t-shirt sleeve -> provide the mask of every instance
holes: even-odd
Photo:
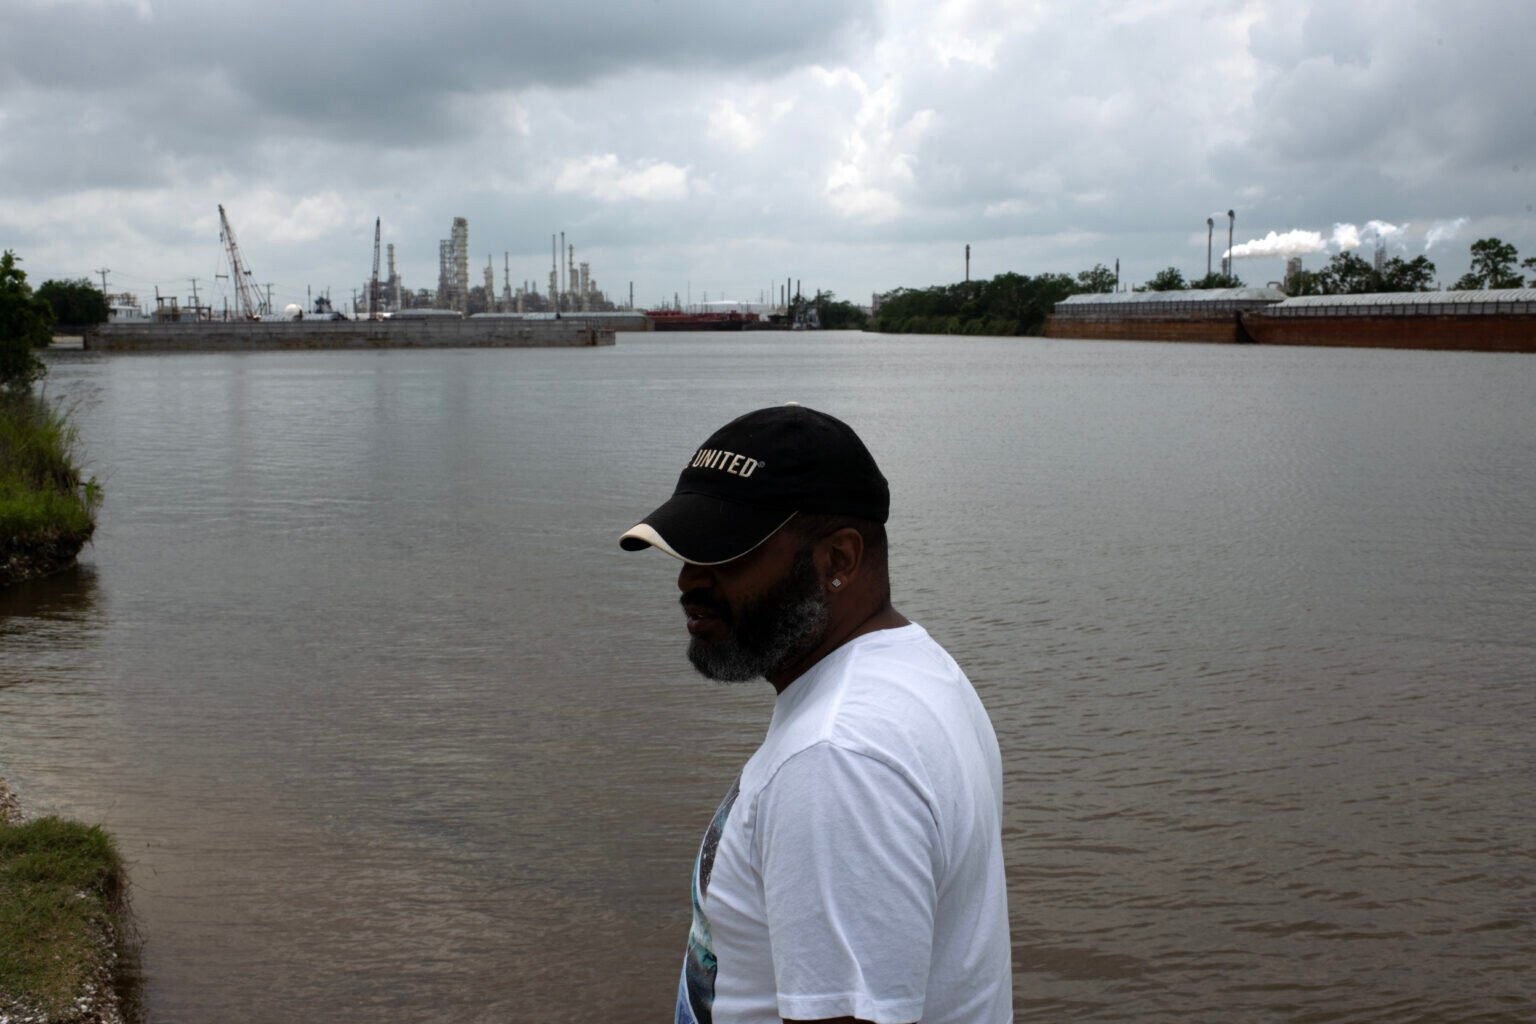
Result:
[[[823,742],[796,754],[780,768],[758,798],[757,835],[780,1015],[794,1019],[819,1019],[848,1015],[882,1024],[900,1024],[921,1019],[929,970],[940,863],[938,833],[930,807],[909,779],[879,760]]]

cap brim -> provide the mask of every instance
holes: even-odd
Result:
[[[757,509],[698,494],[684,493],[675,495],[619,538],[622,548],[633,551],[653,547],[685,562],[700,565],[722,564],[743,556],[759,546],[786,524],[797,513]]]

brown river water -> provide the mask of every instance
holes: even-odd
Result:
[[[846,335],[623,335],[611,349],[53,357],[48,393],[76,404],[87,459],[107,488],[98,536],[77,572],[0,595],[0,768],[30,809],[106,823],[130,861],[149,1019],[158,1022],[668,1020],[689,923],[689,866],[709,816],[768,722],[770,687],[708,684],[689,669],[670,559],[619,551],[616,535],[667,494],[684,459],[719,423],[756,406],[793,399],[842,415],[861,432],[891,478],[896,605],[950,648],[989,705],[1004,753],[1015,998],[1020,1020],[1117,1022],[1532,1022],[1536,1011],[1536,356]]]

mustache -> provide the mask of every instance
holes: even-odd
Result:
[[[679,599],[679,604],[686,608],[692,607],[704,610],[723,619],[729,617],[729,609],[725,602],[714,596],[707,588],[699,587],[683,593]]]

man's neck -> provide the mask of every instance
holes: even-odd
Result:
[[[887,600],[861,618],[850,618],[849,622],[840,626],[835,623],[828,629],[821,642],[784,669],[766,677],[777,693],[782,694],[792,683],[833,652],[860,636],[883,630],[897,628],[911,624]]]

